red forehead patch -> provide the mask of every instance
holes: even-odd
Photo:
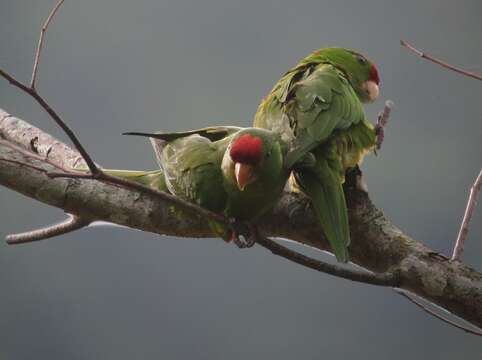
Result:
[[[245,134],[236,139],[232,144],[230,151],[230,155],[233,161],[235,162],[252,165],[256,165],[261,160],[262,152],[262,142],[260,138],[253,136],[249,134]]]
[[[372,64],[371,67],[368,80],[370,80],[374,82],[378,85],[379,85],[380,81],[379,77],[378,72],[374,64]]]

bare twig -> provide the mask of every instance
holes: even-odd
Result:
[[[38,73],[38,69],[41,51],[43,46],[44,41],[44,37],[50,23],[60,7],[65,0],[59,0],[55,6],[52,10],[42,27],[40,34],[34,62],[33,66],[31,79],[30,86],[31,89],[35,89],[37,73]]]
[[[74,178],[89,179],[103,181],[118,185],[127,188],[133,189],[143,193],[151,195],[163,201],[176,206],[191,213],[199,215],[205,218],[214,220],[228,226],[231,226],[231,221],[224,216],[201,207],[193,203],[187,201],[163,191],[159,191],[139,183],[122,178],[113,176],[105,173],[101,171],[99,175],[95,176],[88,173],[83,174],[81,173],[67,173],[48,172],[47,175],[52,178]]]
[[[400,280],[397,272],[392,272],[381,274],[372,273],[365,271],[358,271],[345,268],[338,265],[334,265],[317,260],[304,255],[287,248],[268,238],[258,234],[255,238],[257,243],[261,246],[269,250],[274,254],[311,269],[324,273],[357,282],[365,283],[373,285],[389,287],[394,287],[398,286]]]
[[[0,161],[15,164],[33,169],[43,173],[47,174],[47,171],[44,169],[40,167],[35,166],[31,164],[26,163],[21,161],[3,158],[4,157],[0,157]]]
[[[7,235],[6,238],[6,242],[11,245],[23,244],[42,240],[50,238],[75,231],[87,226],[90,224],[90,221],[80,217],[73,215],[69,215],[69,217],[64,221],[50,226],[35,230],[22,233]]]
[[[482,185],[482,169],[476,179],[470,190],[470,193],[463,218],[456,241],[451,259],[453,261],[460,261],[462,253],[463,253],[465,240],[468,233],[469,225],[475,208],[477,203],[477,199]]]
[[[393,101],[389,100],[388,99],[385,103],[383,110],[379,112],[376,125],[375,124],[376,142],[376,150],[380,150],[382,144],[384,140],[384,129],[387,123],[391,113],[391,111],[393,107]]]
[[[43,162],[47,163],[53,167],[54,167],[61,171],[65,172],[69,172],[69,171],[58,165],[56,162],[52,161],[47,157],[42,156],[35,153],[27,150],[16,145],[11,143],[11,142],[3,140],[0,139],[0,145],[3,146],[7,147],[28,157],[30,157]],[[29,166],[33,167],[29,164],[23,163],[21,164],[25,166]],[[39,170],[44,170],[39,168]]]
[[[56,123],[66,134],[72,142],[84,159],[92,174],[96,175],[100,172],[98,168],[93,161],[73,132],[53,109],[38,93],[36,90],[25,85],[6,72],[0,68],[0,75],[11,83],[11,84],[20,89],[35,99],[40,105],[51,117]]]
[[[467,71],[463,69],[454,66],[448,63],[438,59],[430,55],[415,48],[415,47],[403,40],[400,40],[400,45],[406,48],[410,51],[416,55],[420,57],[428,60],[441,66],[461,74],[478,80],[482,80],[482,76],[474,72]]]
[[[62,172],[51,172],[36,166],[23,162],[15,160],[0,158],[0,161],[14,163],[31,168],[44,173],[51,178],[68,178],[87,179],[104,181],[142,192],[156,197],[165,202],[169,203],[189,212],[200,215],[208,219],[214,220],[228,226],[232,225],[232,221],[217,213],[210,211],[195,204],[181,199],[168,193],[156,190],[142,184],[117,177],[102,172],[98,175],[94,177],[91,173],[74,171],[64,168],[53,162],[48,161],[45,157],[40,156],[4,140],[0,140],[0,145],[8,147],[28,157],[47,162]]]
[[[477,336],[482,336],[482,331],[478,330],[475,330],[451,320],[437,313],[412,297],[408,295],[405,291],[396,290],[397,293],[405,298],[430,315],[444,322],[465,332],[470,333]]]
[[[40,105],[52,118],[57,124],[67,135],[84,159],[89,169],[94,176],[98,175],[100,171],[73,132],[53,109],[39,94],[35,88],[35,82],[41,50],[44,40],[44,35],[50,23],[63,1],[61,0],[56,5],[51,12],[47,20],[42,28],[33,68],[31,85],[27,86],[5,71],[0,68],[0,75],[12,84],[34,98]]]

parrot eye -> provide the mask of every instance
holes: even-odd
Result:
[[[355,56],[357,61],[360,65],[364,65],[368,62],[367,61],[364,57],[360,55],[357,55]]]

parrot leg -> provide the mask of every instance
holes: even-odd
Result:
[[[347,171],[345,177],[345,182],[342,186],[346,189],[354,189],[368,193],[368,188],[363,178],[363,174],[358,164],[355,167],[348,170]]]
[[[229,241],[234,243],[240,249],[253,247],[255,243],[254,233],[252,229],[251,225],[245,223],[239,222],[234,219],[231,219],[231,235]]]
[[[251,225],[246,223],[240,222],[233,218],[229,220],[229,225],[222,225],[214,220],[208,220],[208,223],[213,233],[220,237],[227,243],[233,243],[240,249],[244,248],[248,248],[253,246],[255,242],[255,238],[251,235],[256,233],[251,230]]]

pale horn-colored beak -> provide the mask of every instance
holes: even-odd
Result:
[[[379,94],[379,87],[374,81],[368,80],[363,83],[363,88],[367,95],[369,103],[374,101],[378,98]]]
[[[251,183],[256,179],[254,172],[254,166],[247,164],[240,163],[236,162],[235,165],[235,171],[234,171],[237,184],[239,191],[243,191],[246,186]]]

